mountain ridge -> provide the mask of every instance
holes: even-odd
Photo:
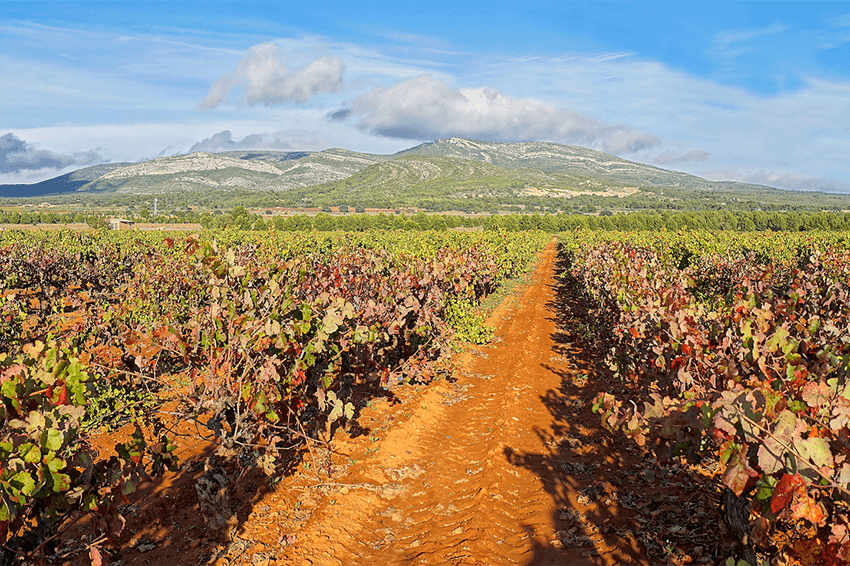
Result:
[[[443,210],[452,205],[460,209],[489,210],[528,205],[543,209],[591,210],[596,206],[630,209],[721,208],[730,203],[752,209],[763,202],[772,206],[838,206],[850,209],[850,196],[797,192],[744,183],[711,181],[682,172],[663,169],[583,147],[546,142],[490,142],[453,138],[424,143],[389,155],[363,153],[340,148],[311,151],[234,150],[218,153],[199,152],[158,158],[138,163],[117,163],[89,167],[33,185],[0,185],[0,198],[52,198],[61,202],[86,198],[115,203],[145,202],[148,196],[159,195],[183,206],[214,207],[242,199],[260,206],[323,207],[358,203],[362,206],[401,206]]]

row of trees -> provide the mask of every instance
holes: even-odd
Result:
[[[656,212],[614,213],[603,210],[599,215],[573,214],[524,214],[469,216],[427,214],[420,212],[410,216],[403,214],[389,215],[385,214],[371,215],[362,214],[338,216],[321,213],[314,215],[277,216],[268,220],[239,207],[227,215],[202,215],[201,224],[208,228],[221,228],[232,227],[240,229],[266,230],[272,228],[282,231],[314,230],[325,231],[335,230],[362,231],[372,229],[443,230],[463,227],[468,228],[499,229],[508,231],[537,230],[556,232],[573,230],[578,228],[634,231],[696,229],[740,231],[850,230],[850,213],[820,212],[777,212],[773,213],[755,212]]]
[[[104,216],[100,214],[83,214],[82,212],[70,213],[59,213],[35,211],[15,211],[17,210],[4,211],[0,210],[0,223],[7,224],[54,224],[87,223],[94,222],[98,219]]]
[[[573,230],[577,228],[637,231],[695,229],[741,231],[850,230],[850,213],[792,211],[780,212],[682,211],[614,213],[603,209],[598,215],[581,213],[484,215],[474,216],[417,213],[409,216],[403,213],[393,214],[361,214],[333,215],[322,212],[316,215],[273,216],[268,218],[237,205],[228,213],[206,213],[182,212],[177,214],[152,216],[145,208],[140,214],[125,214],[136,221],[163,223],[198,223],[207,228],[234,228],[244,230],[264,230],[272,228],[281,231],[320,230],[363,231],[373,229],[436,230],[477,227],[515,231],[536,229],[553,232]],[[108,216],[100,214],[0,211],[0,224],[46,224],[87,223],[93,227],[104,226]]]

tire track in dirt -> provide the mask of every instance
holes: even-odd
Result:
[[[589,411],[594,393],[586,383],[595,371],[590,358],[561,333],[556,274],[557,249],[554,242],[547,247],[530,282],[517,296],[507,299],[490,320],[497,328],[494,345],[474,348],[463,357],[454,383],[443,382],[424,393],[409,420],[389,430],[373,457],[355,462],[346,478],[334,478],[337,489],[329,503],[318,508],[294,544],[281,557],[295,564],[454,564],[589,564],[650,563],[635,539],[633,515],[616,504],[623,468],[635,463],[637,457],[617,447],[598,429],[598,418]]]

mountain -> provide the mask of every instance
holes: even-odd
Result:
[[[234,151],[214,154],[200,152],[184,155],[165,157],[117,168],[76,190],[81,191],[132,193],[170,193],[182,191],[243,189],[257,191],[282,191],[319,184],[345,178],[371,164],[382,161],[385,157],[338,149],[330,149],[317,152]]]
[[[602,179],[626,186],[684,188],[706,190],[722,188],[729,189],[758,186],[744,183],[711,181],[692,175],[627,160],[602,152],[578,146],[541,142],[502,143],[475,141],[457,138],[451,138],[423,144],[397,153],[393,157],[412,155],[424,155],[456,158],[484,162],[510,169],[536,169]]]
[[[235,202],[257,207],[357,205],[371,207],[415,207],[436,210],[450,209],[497,210],[510,206],[590,211],[598,207],[618,209],[768,209],[773,208],[850,209],[850,196],[790,191],[743,183],[710,181],[685,173],[662,169],[582,147],[541,142],[497,143],[452,138],[423,144],[391,155],[375,155],[336,148],[316,152],[236,151],[169,156],[138,163],[107,164],[87,168],[33,185],[0,185],[0,197],[50,197],[53,203],[70,203],[86,199],[107,206],[129,206],[148,201],[155,194],[170,207],[226,208]]]
[[[402,153],[382,162],[373,164],[345,179],[290,191],[291,198],[309,202],[315,206],[330,206],[341,203],[390,203],[395,207],[420,207],[435,209],[438,202],[451,201],[461,208],[466,208],[465,203],[477,200],[515,204],[529,197],[568,198],[583,195],[622,197],[637,193],[639,188],[625,186],[621,183],[588,176],[526,168],[507,168],[483,161],[475,161],[464,158]]]

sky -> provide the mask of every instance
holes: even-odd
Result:
[[[33,183],[100,162],[132,162],[191,152],[240,149],[317,150],[334,147],[387,155],[423,142],[452,137],[501,142],[544,141],[580,145],[633,160],[712,179],[752,182],[782,188],[850,193],[850,2],[453,2],[83,2],[0,2],[0,183]]]

